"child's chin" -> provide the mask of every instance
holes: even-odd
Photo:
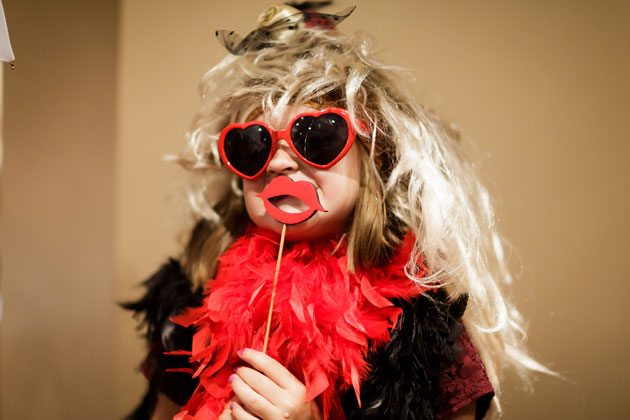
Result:
[[[299,241],[310,241],[330,238],[342,232],[335,232],[331,230],[331,226],[323,222],[317,213],[312,216],[312,217],[305,221],[294,225],[287,225],[286,239],[294,242]]]
[[[287,224],[285,239],[292,242],[309,241],[330,238],[342,233],[342,228],[337,232],[326,219],[322,214],[316,211],[313,215],[304,221],[294,224]],[[283,223],[276,220],[267,214],[263,219],[258,221],[259,223],[254,222],[261,228],[271,231],[278,234],[281,234]]]

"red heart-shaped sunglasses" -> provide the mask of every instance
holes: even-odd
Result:
[[[222,130],[219,140],[219,152],[222,160],[227,167],[242,178],[250,180],[260,175],[267,167],[276,151],[279,140],[284,139],[299,158],[311,166],[322,169],[329,168],[338,162],[350,149],[356,137],[356,131],[353,126],[346,110],[338,108],[330,108],[322,110],[303,113],[295,116],[288,126],[283,130],[276,131],[264,122],[258,121],[231,124]],[[360,120],[356,122],[362,130],[366,129],[366,124]]]

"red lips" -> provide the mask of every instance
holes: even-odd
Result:
[[[319,202],[318,196],[315,187],[310,183],[306,181],[294,181],[284,175],[273,178],[271,182],[265,187],[261,194],[256,195],[263,199],[265,208],[271,217],[282,223],[289,224],[295,224],[300,223],[308,219],[317,211],[327,212]],[[292,196],[300,200],[310,207],[308,210],[302,212],[294,213],[285,212],[272,204],[268,199],[284,195]]]

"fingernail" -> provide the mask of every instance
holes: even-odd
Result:
[[[233,373],[237,373],[236,372],[238,368],[238,366],[234,366],[236,367],[232,367],[234,368],[232,369]]]
[[[243,348],[242,348],[238,350],[237,353],[238,356],[242,356],[242,353],[243,355],[245,349]]]
[[[228,383],[232,383],[235,377],[235,375],[233,374],[231,375],[230,375],[228,379]]]
[[[235,402],[231,402],[230,405],[230,409],[233,410],[235,406]]]

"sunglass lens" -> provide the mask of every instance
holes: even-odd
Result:
[[[253,125],[243,129],[234,128],[230,130],[225,137],[224,142],[224,150],[227,159],[236,170],[248,176],[254,176],[262,169],[267,161],[271,151],[272,141],[271,135],[265,127],[260,125]]]
[[[349,132],[346,122],[341,116],[333,113],[328,113],[317,117],[311,116],[304,116],[295,121],[291,129],[291,137],[293,144],[298,152],[308,161],[320,165],[326,165],[334,161],[337,156],[342,152],[348,140]]]

